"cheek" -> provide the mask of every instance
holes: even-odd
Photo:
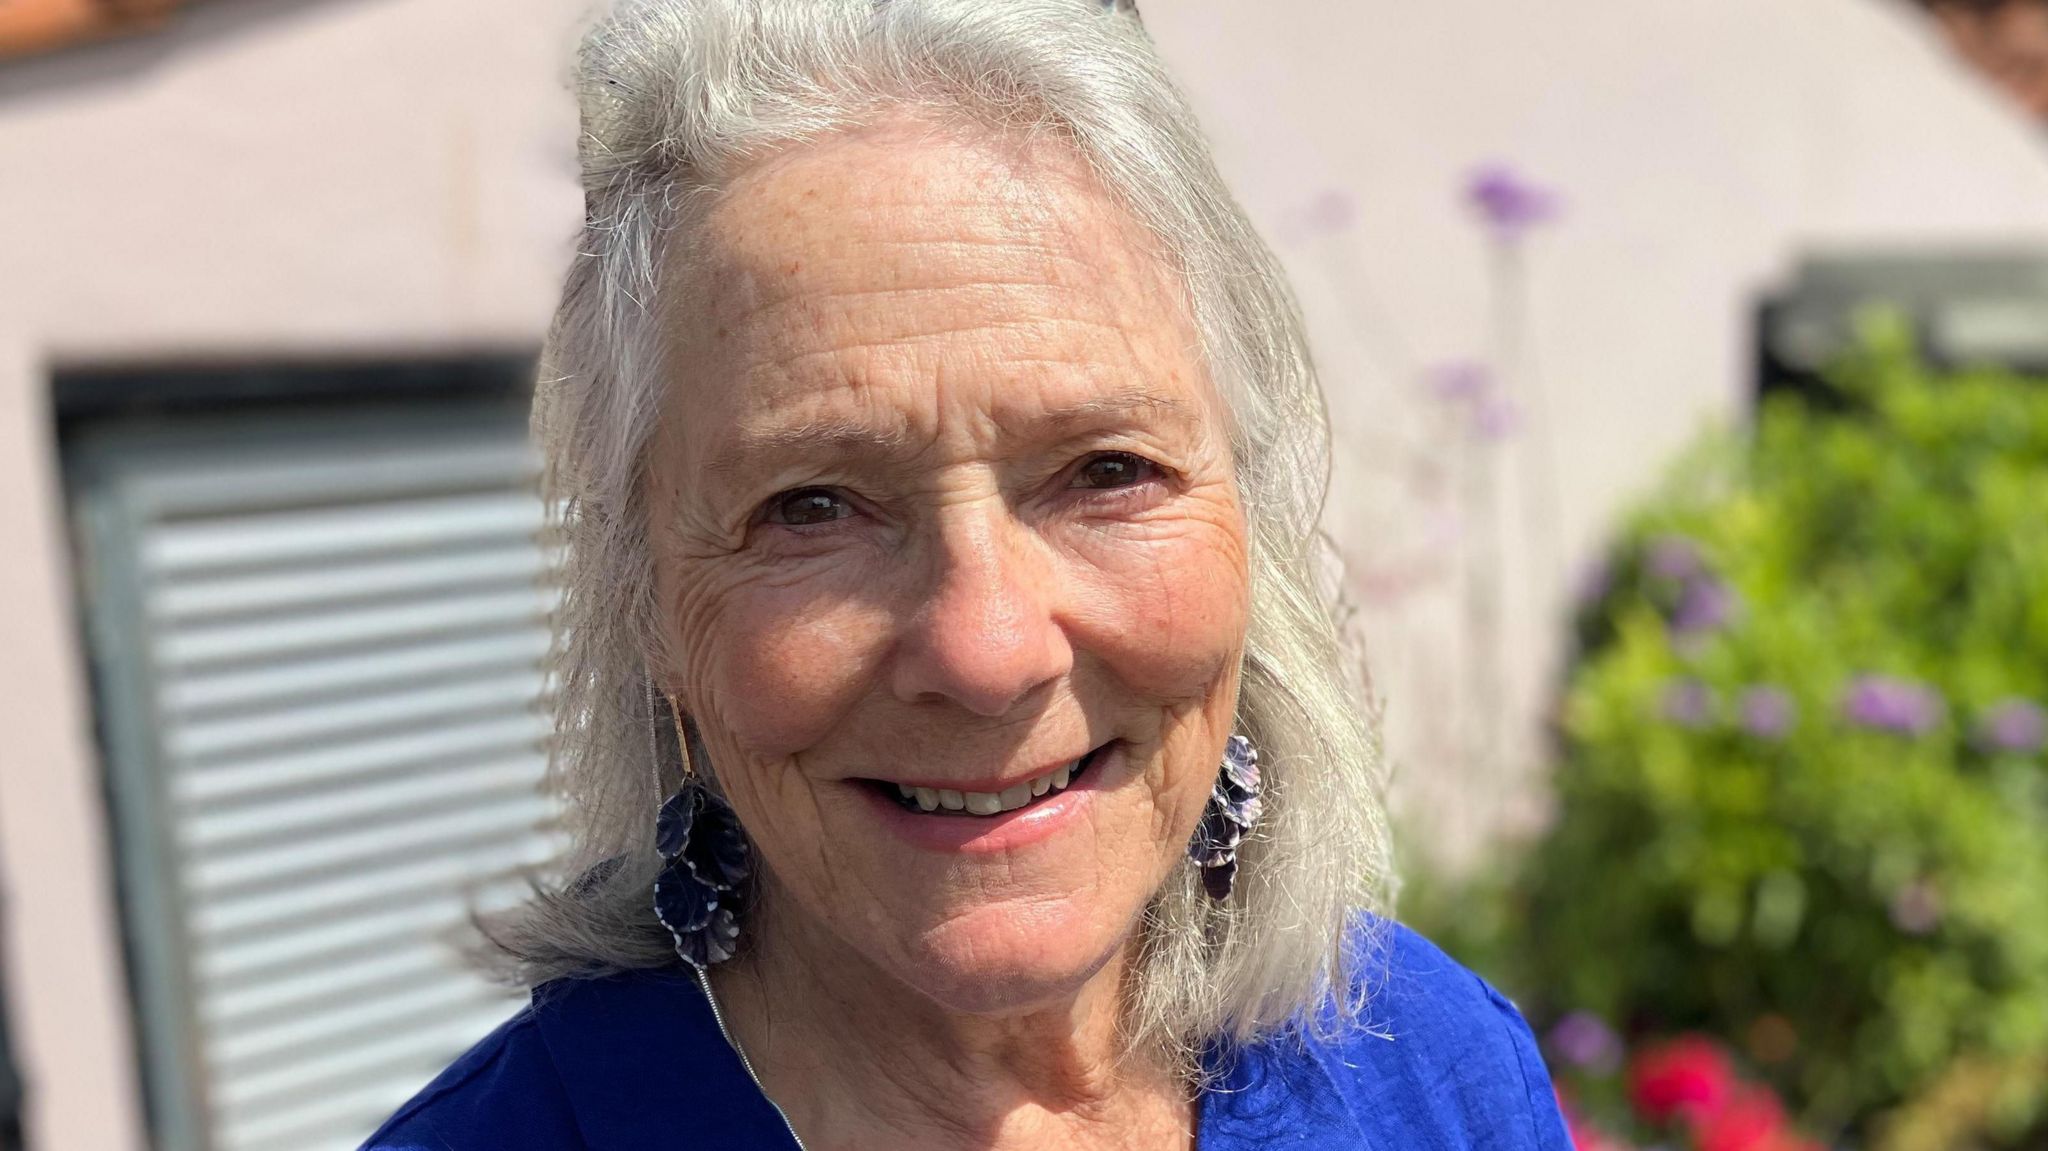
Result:
[[[742,751],[758,757],[787,757],[821,742],[867,692],[888,633],[888,617],[879,608],[851,598],[821,594],[817,589],[779,586],[760,580],[738,579],[684,617],[685,681],[697,707],[711,716]]]
[[[1102,662],[1118,681],[1144,698],[1163,705],[1200,705],[1224,686],[1241,653],[1248,616],[1248,582],[1241,534],[1224,525],[1203,525],[1132,546],[1106,548],[1071,601],[1070,620],[1076,648]]]

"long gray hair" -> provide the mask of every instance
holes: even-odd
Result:
[[[1209,370],[1233,413],[1233,456],[1251,533],[1252,598],[1236,727],[1259,747],[1267,788],[1264,819],[1242,852],[1237,892],[1224,904],[1207,899],[1192,866],[1182,866],[1149,904],[1125,1022],[1127,1041],[1186,1059],[1215,1037],[1248,1039],[1309,1018],[1348,1023],[1365,996],[1359,957],[1391,885],[1375,735],[1362,674],[1335,607],[1336,566],[1317,526],[1329,471],[1327,419],[1292,295],[1277,265],[1223,185],[1194,119],[1129,7],[1096,0],[623,0],[587,37],[579,61],[587,222],[549,339],[535,411],[565,589],[555,629],[556,737],[551,774],[574,838],[560,883],[488,926],[502,966],[521,982],[667,964],[674,954],[651,909],[657,787],[678,777],[676,742],[647,670],[659,645],[643,481],[662,390],[683,380],[683,366],[661,364],[656,337],[662,262],[692,256],[698,205],[761,156],[898,113],[1059,139],[1083,158],[1103,188],[1148,230],[1185,287]]]

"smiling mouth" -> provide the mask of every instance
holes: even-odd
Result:
[[[1025,808],[1068,789],[1097,763],[1110,746],[1106,744],[1053,771],[998,792],[978,792],[916,786],[876,780],[864,781],[910,812],[941,817],[992,817]]]

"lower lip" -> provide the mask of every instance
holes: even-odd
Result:
[[[1081,777],[1059,792],[1050,794],[1021,808],[991,816],[941,816],[912,811],[872,787],[858,785],[873,806],[883,826],[913,847],[937,853],[976,855],[1012,852],[1050,838],[1083,816],[1096,797],[1096,784],[1119,758],[1120,744],[1098,754]]]

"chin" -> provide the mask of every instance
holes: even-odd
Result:
[[[908,941],[906,959],[895,974],[906,984],[946,1010],[964,1014],[1001,1015],[1024,1012],[1074,997],[1111,960],[1134,929],[1136,915],[1111,929],[1097,916],[1083,914],[1067,905],[1030,904],[1023,906],[993,906],[951,918]]]

